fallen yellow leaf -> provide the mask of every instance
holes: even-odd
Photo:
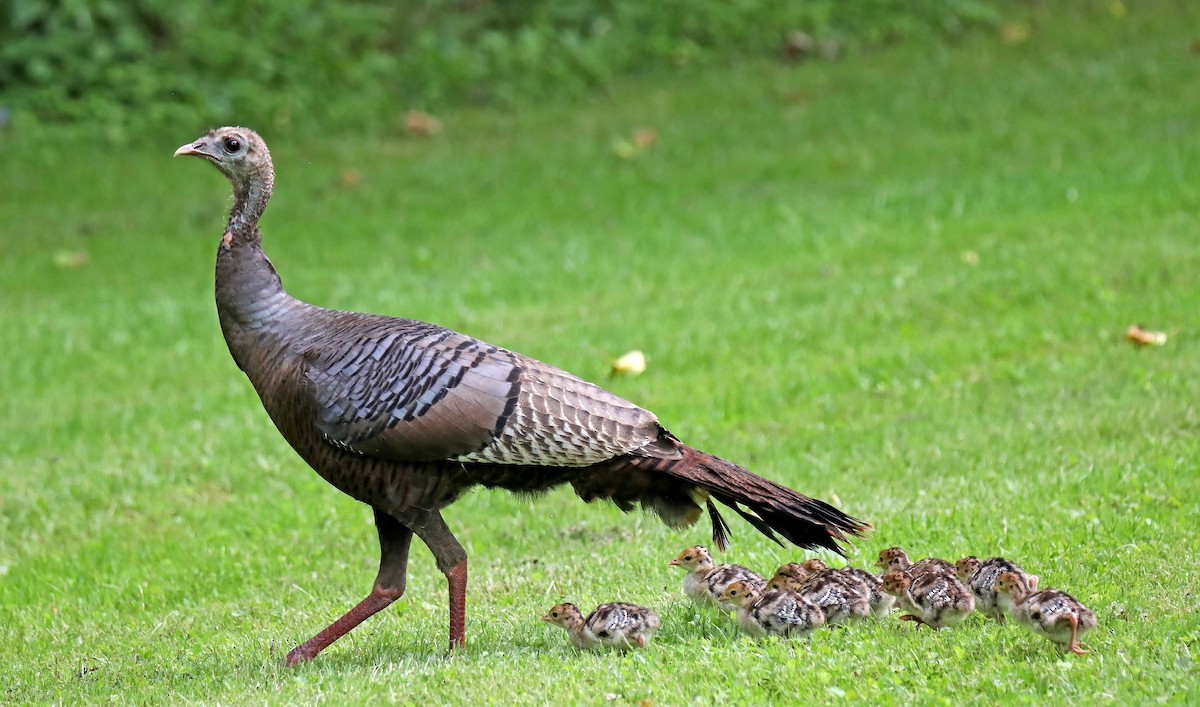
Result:
[[[72,250],[62,249],[56,251],[53,255],[53,261],[55,265],[61,268],[78,268],[87,264],[89,260],[89,253],[85,250]]]
[[[1150,345],[1161,346],[1165,344],[1168,338],[1166,332],[1145,330],[1137,325],[1132,325],[1127,330],[1126,336],[1128,340],[1142,346],[1146,346]]]
[[[646,149],[654,145],[658,139],[658,132],[652,128],[639,128],[633,132],[633,144],[642,149]]]
[[[405,132],[410,135],[426,137],[436,135],[442,133],[442,125],[441,121],[432,115],[418,110],[410,110],[405,117]]]
[[[1001,39],[1007,43],[1014,44],[1022,43],[1029,38],[1029,31],[1028,26],[1020,22],[1007,22],[1001,25],[1000,29]]]
[[[623,375],[634,376],[639,375],[646,370],[647,358],[643,352],[639,350],[631,350],[614,361],[610,372],[610,376]]]

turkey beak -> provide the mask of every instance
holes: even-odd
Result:
[[[679,558],[674,558],[676,559],[672,559],[669,563],[669,566],[678,566],[682,563],[677,559]]]
[[[205,152],[201,149],[207,144],[202,140],[197,140],[197,141],[183,145],[174,152],[174,156],[185,156],[189,155],[206,156]]]
[[[551,621],[551,615],[547,614],[541,617],[542,622],[543,621]]]

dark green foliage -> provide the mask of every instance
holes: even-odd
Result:
[[[269,0],[211,3],[194,0],[138,0],[131,2],[104,0],[13,0],[0,31],[0,89],[45,118],[86,118],[121,123],[150,121],[182,113],[214,118],[236,114],[285,124],[293,113],[318,112],[321,103],[349,89],[358,89],[377,80],[389,49],[389,28],[397,24],[400,12],[375,3],[273,2]]]
[[[505,2],[498,0],[417,0],[401,3],[381,1],[249,0],[210,3],[203,0],[13,0],[0,5],[0,92],[18,108],[54,120],[94,119],[112,124],[153,123],[181,115],[218,122],[228,119],[280,127],[307,119],[363,124],[392,117],[398,108],[458,101],[510,101],[553,93],[587,91],[619,73],[689,64],[723,54],[778,54],[789,32],[802,30],[821,40],[862,45],[922,34],[951,33],[996,19],[990,0],[666,0],[592,0]],[[368,97],[379,114],[361,115],[362,100],[352,116],[339,109],[345,96]]]

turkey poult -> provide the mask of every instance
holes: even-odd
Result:
[[[829,567],[820,559],[811,559],[800,563],[788,563],[780,567],[767,584],[768,589],[783,589],[796,592],[821,609],[825,625],[839,625],[850,619],[864,618],[872,614],[868,587],[857,577]]]
[[[860,568],[847,566],[841,569],[842,573],[850,577],[857,579],[866,590],[869,604],[872,612],[876,618],[883,618],[889,614],[895,602],[895,597],[882,591],[882,582],[881,577]]]
[[[660,625],[659,616],[650,609],[622,602],[600,604],[585,618],[574,603],[562,603],[553,607],[541,618],[565,629],[572,644],[581,649],[598,649],[602,648],[627,649],[635,645],[643,649]]]
[[[952,574],[934,571],[911,575],[904,571],[891,571],[882,576],[882,591],[896,596],[902,609],[908,613],[899,618],[937,629],[961,623],[974,609],[974,598],[969,589]]]
[[[767,583],[767,589],[786,589],[795,590],[814,577],[824,576],[828,573],[835,573],[845,582],[856,587],[865,594],[871,611],[877,618],[885,617],[890,611],[895,601],[895,597],[882,591],[880,577],[860,568],[849,566],[832,570],[821,560],[815,558],[799,563],[787,563],[781,566]]]
[[[904,571],[915,577],[920,574],[932,571],[954,575],[956,570],[955,565],[946,560],[932,557],[925,558],[916,562],[911,562],[905,551],[899,547],[894,546],[880,551],[878,560],[875,565],[881,567],[885,572],[898,571]]]
[[[1097,615],[1071,595],[1055,589],[1035,591],[1025,574],[1016,572],[1003,572],[998,577],[995,585],[999,602],[1018,622],[1064,649],[1079,655],[1088,653],[1079,645],[1079,639],[1097,626]]]
[[[738,626],[742,631],[755,638],[771,635],[790,637],[805,635],[825,624],[824,614],[821,609],[798,593],[787,590],[777,589],[764,591],[743,581],[735,581],[728,586],[721,595],[721,601],[735,605]]]
[[[829,505],[757,476],[729,462],[686,446],[660,425],[654,414],[565,372],[529,358],[434,325],[408,319],[324,309],[290,297],[262,247],[258,222],[273,190],[274,172],[268,148],[255,131],[225,126],[178,148],[174,154],[199,156],[213,163],[231,182],[235,202],[217,249],[216,302],[222,330],[233,358],[252,383],[272,421],[295,451],[333,486],[372,507],[381,548],[380,566],[372,592],[355,607],[287,655],[289,665],[311,659],[327,646],[402,595],[413,533],[429,547],[449,585],[451,647],[464,645],[467,555],[442,518],[441,510],[475,485],[531,493],[569,482],[584,501],[608,498],[625,511],[639,505],[655,512],[672,528],[691,524],[707,509],[717,545],[723,547],[729,530],[712,500],[728,505],[761,532],[778,541],[776,534],[802,547],[837,547],[871,527]]]
[[[768,582],[768,588],[776,588],[795,589],[816,578],[833,577],[857,584],[858,579],[842,575],[842,570],[831,568],[823,561],[818,558],[811,558],[798,563],[790,562],[780,566]]]
[[[810,575],[808,571],[804,569],[800,563],[790,562],[782,565],[776,571],[767,581],[766,587],[769,589],[794,589],[807,580]]]
[[[720,599],[726,588],[735,581],[741,581],[759,591],[764,590],[765,582],[760,575],[740,565],[734,564],[715,565],[710,552],[703,546],[698,545],[684,549],[668,565],[681,567],[686,570],[682,587],[684,594],[697,604],[704,607],[715,606],[728,611],[736,610],[737,605]]]
[[[848,581],[837,572],[815,574],[795,591],[809,601],[820,608],[824,616],[824,622],[828,625],[842,624],[851,619],[860,619],[873,615],[866,589],[852,581]]]
[[[1001,623],[1006,623],[1004,610],[998,601],[996,581],[1003,572],[1016,572],[1022,574],[1034,590],[1037,586],[1038,576],[1026,574],[1017,564],[1003,558],[995,557],[982,561],[974,556],[966,556],[955,562],[956,576],[968,586],[975,598],[976,611],[995,619]]]

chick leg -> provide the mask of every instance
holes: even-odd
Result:
[[[1077,628],[1078,624],[1077,619],[1074,615],[1069,615],[1068,619],[1071,625],[1071,636],[1068,648],[1074,653],[1078,655],[1084,655],[1088,652],[1081,647],[1077,640]]]

